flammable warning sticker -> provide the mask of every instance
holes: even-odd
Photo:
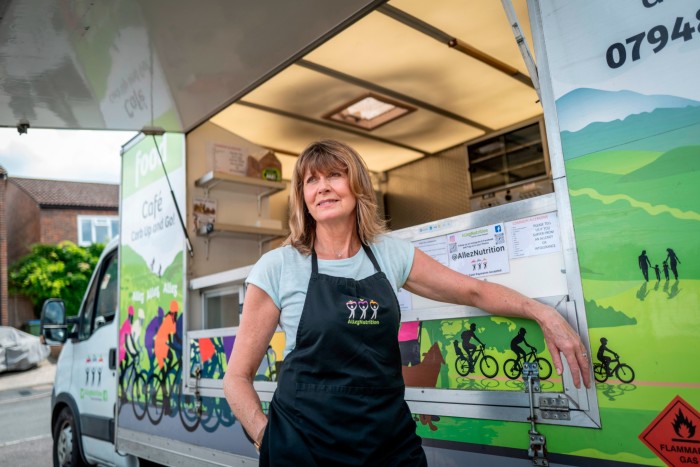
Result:
[[[639,437],[658,457],[670,466],[674,467],[700,464],[700,422],[700,414],[684,400],[680,396],[676,396],[668,405],[651,423]]]

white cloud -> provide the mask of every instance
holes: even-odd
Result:
[[[30,128],[27,134],[21,135],[14,129],[0,129],[0,163],[6,170],[10,176],[73,181],[113,183],[119,183],[121,166],[120,150],[122,145],[127,143],[137,132],[74,130],[50,130]]]

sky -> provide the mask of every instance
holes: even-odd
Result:
[[[107,131],[28,129],[27,134],[19,135],[15,128],[0,128],[0,164],[8,173],[9,177],[20,177],[82,182],[119,183],[120,175],[120,147],[137,134],[136,132]]]

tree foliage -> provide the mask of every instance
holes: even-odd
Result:
[[[43,302],[49,298],[61,298],[65,301],[67,315],[76,315],[93,271],[101,253],[104,248],[103,244],[94,244],[87,247],[80,247],[69,241],[64,241],[57,245],[41,244],[33,245],[30,253],[22,258],[11,266],[9,272],[9,292],[22,294],[30,299],[34,305],[35,313],[38,318]]]

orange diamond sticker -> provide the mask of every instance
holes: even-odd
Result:
[[[655,454],[669,466],[674,467],[692,465],[698,465],[700,461],[700,414],[678,395],[669,404],[651,423],[639,437]]]

